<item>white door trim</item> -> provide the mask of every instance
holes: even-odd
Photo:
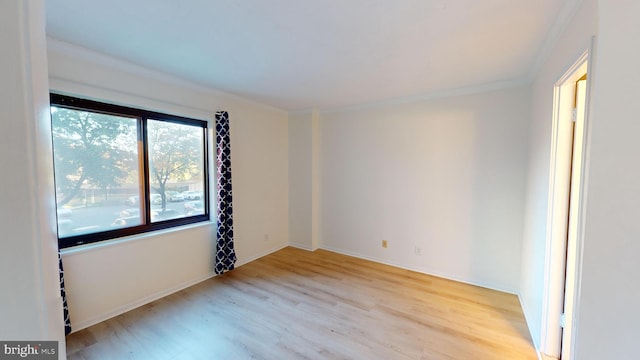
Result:
[[[589,139],[590,99],[593,80],[593,69],[595,38],[593,38],[590,48],[575,62],[556,83],[554,87],[554,102],[551,147],[549,195],[548,200],[543,301],[540,352],[555,358],[572,359],[573,348],[577,334],[575,330],[578,319],[577,315],[579,304],[582,261],[582,248],[584,232],[584,215],[586,200],[587,179],[589,158]],[[581,182],[575,206],[577,206],[577,231],[568,248],[566,247],[567,217],[569,205],[569,167],[567,156],[571,156],[567,142],[572,134],[567,133],[569,127],[563,122],[567,120],[567,92],[571,82],[575,82],[585,71],[587,75],[587,88],[582,145],[582,154],[580,174]],[[568,336],[562,337],[562,330],[560,326],[560,316],[564,305],[565,265],[568,250],[576,261],[566,275],[571,279],[566,283],[574,285],[567,290],[570,313],[566,314],[569,319],[568,323],[574,331],[568,330]],[[561,338],[564,344],[561,349]]]

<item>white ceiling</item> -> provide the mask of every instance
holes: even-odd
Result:
[[[74,44],[213,88],[225,91],[287,110],[341,107],[390,99],[432,94],[449,90],[504,82],[525,81],[538,59],[562,8],[569,0],[230,0],[47,0],[47,32],[50,37]]]

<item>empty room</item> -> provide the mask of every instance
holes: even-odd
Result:
[[[8,0],[0,2],[2,179],[0,207],[2,211],[0,358],[144,359],[638,359],[640,304],[640,182],[637,65],[640,61],[640,3],[629,0],[494,0],[306,1]]]

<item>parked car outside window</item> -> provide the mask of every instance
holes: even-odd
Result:
[[[186,191],[182,193],[184,200],[198,200],[202,199],[202,192],[196,191]]]
[[[167,191],[165,192],[167,201],[174,202],[180,202],[185,200],[183,194],[176,191]]]

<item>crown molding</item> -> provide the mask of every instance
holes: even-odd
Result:
[[[252,99],[247,98],[228,92],[189,81],[188,80],[137,64],[120,59],[100,52],[67,42],[48,36],[47,39],[47,48],[50,53],[56,53],[73,57],[101,66],[145,78],[158,81],[170,85],[205,94],[212,97],[226,99],[276,111],[286,112],[287,111]]]
[[[527,79],[532,83],[544,64],[557,44],[560,37],[577,13],[584,0],[566,0],[562,8],[559,12],[553,25],[550,29],[542,45],[539,50],[535,60],[527,75]]]
[[[403,97],[388,99],[372,102],[333,108],[321,109],[320,112],[329,114],[333,113],[348,112],[368,109],[385,106],[405,104],[442,99],[460,96],[479,94],[506,89],[526,86],[531,83],[528,77],[524,77],[516,79],[494,82],[471,86],[441,90],[414,95]]]

